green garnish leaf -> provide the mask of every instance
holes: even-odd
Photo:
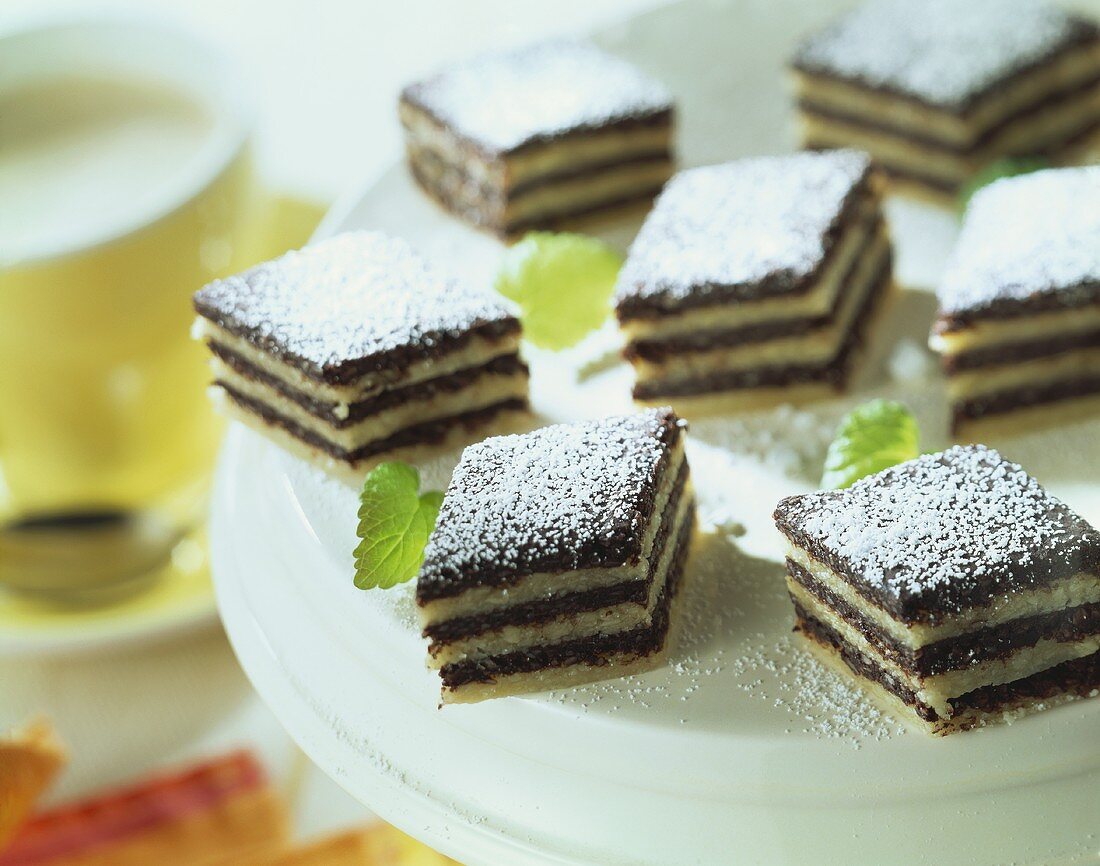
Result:
[[[1049,161],[1040,157],[1019,157],[1017,158],[1002,158],[987,165],[982,169],[960,190],[958,198],[958,208],[960,213],[964,211],[973,195],[981,188],[999,179],[1029,173],[1047,168],[1051,165]]]
[[[416,575],[422,562],[425,546],[434,527],[444,495],[437,491],[419,493],[420,478],[416,468],[401,462],[386,462],[375,467],[367,476],[360,496],[357,535],[361,540],[355,550],[355,586],[361,589],[381,588],[386,589],[407,581]]]
[[[894,401],[875,399],[858,407],[844,417],[828,449],[821,486],[827,489],[838,489],[847,487],[866,476],[919,456],[919,429],[916,419],[906,406]]]
[[[537,347],[559,350],[574,345],[605,321],[610,311],[610,299],[623,259],[616,250],[594,238],[574,233],[530,232],[506,252],[495,282],[496,291],[518,304],[525,337]]]

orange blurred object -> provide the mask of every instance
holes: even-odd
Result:
[[[0,739],[0,851],[29,814],[39,798],[50,785],[67,760],[65,750],[48,720],[38,720]]]
[[[329,837],[275,857],[247,862],[246,866],[459,866],[457,862],[434,851],[387,824],[378,823],[371,826]]]
[[[268,783],[265,772],[252,754],[241,751],[104,795],[42,813],[33,818],[0,854],[0,866],[178,866],[213,866],[229,859],[246,863],[287,850],[289,831],[284,803]]]

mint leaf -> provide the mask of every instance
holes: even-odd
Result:
[[[846,488],[861,478],[919,456],[919,429],[915,418],[906,406],[897,402],[880,399],[875,399],[858,407],[844,417],[828,449],[821,486],[827,489]]]
[[[572,346],[605,321],[610,311],[610,299],[623,260],[618,252],[597,239],[573,233],[532,232],[506,251],[495,281],[496,291],[519,304],[525,339],[542,348],[557,350]]]
[[[965,210],[974,194],[980,189],[999,179],[1029,173],[1050,167],[1050,162],[1040,157],[1020,157],[1016,158],[1002,158],[987,165],[983,168],[963,186],[958,195],[958,208],[961,213]]]
[[[444,495],[437,491],[419,494],[420,479],[417,469],[402,462],[386,462],[375,467],[367,476],[360,496],[357,535],[361,540],[355,550],[355,586],[361,589],[390,588],[415,576],[422,562],[424,548],[433,529]]]

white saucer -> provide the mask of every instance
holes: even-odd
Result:
[[[708,532],[694,560],[685,637],[663,670],[559,693],[438,709],[438,680],[424,668],[425,648],[414,623],[410,584],[388,592],[360,593],[352,585],[356,492],[324,477],[241,428],[232,430],[219,466],[212,539],[216,588],[226,628],[251,679],[291,734],[318,764],[370,808],[410,834],[465,863],[476,864],[913,864],[1086,862],[1100,845],[1100,700],[1080,702],[999,726],[941,739],[903,731],[848,682],[814,663],[790,633],[792,614],[783,587],[780,546],[769,515],[779,497],[815,487],[826,443],[840,414],[873,393],[904,398],[921,417],[928,449],[943,445],[943,383],[922,346],[934,303],[926,291],[906,291],[880,329],[860,391],[846,400],[693,424],[689,455]],[[796,36],[832,11],[793,2],[721,4],[699,1],[658,10],[599,36],[600,42],[660,75],[681,98],[684,162],[698,163],[787,148],[790,104],[780,66]],[[370,226],[394,231],[485,285],[502,248],[437,211],[397,167],[326,221],[323,232]],[[608,332],[563,355],[531,354],[535,406],[548,420],[588,417],[627,409],[628,372],[620,366],[582,377],[613,345]],[[1003,449],[1094,522],[1100,522],[1100,488],[1079,469],[1100,459],[1100,423],[1004,443]],[[899,247],[899,277],[908,285],[930,285],[955,234],[952,215],[891,203],[890,214]],[[452,462],[444,458],[422,468],[426,485],[443,486]]]

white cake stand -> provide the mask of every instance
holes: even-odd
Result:
[[[926,291],[906,291],[881,329],[857,396],[816,406],[694,422],[689,452],[706,530],[693,561],[685,633],[664,670],[559,693],[438,709],[438,681],[424,666],[425,648],[414,622],[411,586],[364,594],[351,585],[357,495],[243,429],[231,430],[219,467],[212,536],[215,578],[225,627],[251,680],[293,737],[320,766],[372,810],[428,844],[468,864],[817,864],[1090,863],[1100,847],[1100,700],[1079,702],[1003,725],[938,740],[904,731],[846,680],[820,668],[796,643],[783,587],[780,547],[769,514],[780,496],[814,488],[825,444],[840,413],[872,392],[907,399],[928,432],[944,427],[942,384],[922,347],[934,303]],[[789,108],[780,66],[795,36],[834,10],[789,2],[719,4],[695,1],[651,13],[596,38],[666,80],[681,100],[684,162],[699,163],[786,149]],[[486,284],[501,247],[434,210],[396,167],[373,187],[328,218],[322,232],[369,226],[404,234],[424,250]],[[626,411],[629,373],[605,360],[615,337],[604,332],[562,356],[532,352],[534,405],[548,421]],[[1100,425],[1092,424],[1000,444],[1093,522],[1100,522],[1100,490],[1095,481]],[[904,284],[930,286],[955,233],[951,216],[894,205],[890,208]],[[422,467],[425,483],[442,487],[457,454]],[[607,237],[625,243],[634,227],[617,225]],[[943,445],[933,431],[925,447]]]

